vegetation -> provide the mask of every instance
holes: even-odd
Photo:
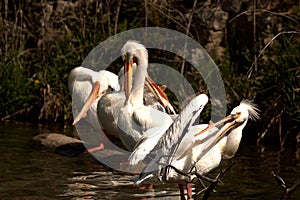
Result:
[[[18,1],[12,0],[2,0],[0,4],[1,8],[0,29],[1,33],[0,48],[0,117],[3,121],[7,119],[28,120],[44,122],[68,123],[72,120],[71,109],[71,100],[67,86],[67,78],[71,69],[80,65],[89,52],[100,42],[115,34],[133,28],[149,26],[157,26],[173,29],[188,35],[204,46],[207,41],[207,32],[198,19],[200,8],[204,6],[218,6],[218,2],[212,1],[187,1],[177,0],[155,1],[137,1],[121,0],[113,1],[79,0],[75,1],[25,0]],[[299,134],[300,114],[300,27],[299,23],[300,13],[299,2],[287,7],[280,7],[275,11],[247,11],[236,13],[230,11],[224,39],[221,44],[225,50],[223,59],[215,56],[214,52],[210,52],[221,71],[227,92],[229,105],[233,107],[244,98],[254,99],[261,110],[261,121],[252,125],[249,130],[258,132],[258,135],[245,134],[253,141],[260,143],[275,142],[280,146],[289,145],[295,146],[296,138]],[[194,77],[193,69],[173,55],[169,55],[168,60],[174,60],[168,64],[185,74],[188,80],[193,80],[193,87],[204,86],[203,80]],[[152,56],[162,60],[157,53],[153,52]]]

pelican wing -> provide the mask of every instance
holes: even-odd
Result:
[[[186,134],[185,135],[180,142],[176,150],[173,154],[172,158],[175,159],[179,159],[184,156],[186,156],[188,148],[193,148],[196,144],[195,145],[196,140],[197,139],[201,137],[200,141],[205,140],[205,139],[204,135],[206,135],[207,131],[201,134],[196,138],[195,137],[194,135],[199,132],[205,129],[209,125],[205,124],[197,124],[199,125],[194,125],[189,127]]]
[[[119,111],[123,106],[126,98],[124,92],[110,92],[103,95],[98,102],[97,107],[97,114],[100,125],[101,124],[102,128],[106,130],[108,133],[113,135],[119,137],[117,124],[118,120]]]
[[[114,91],[118,91],[120,90],[119,79],[118,81],[118,76],[113,73],[108,71],[102,70],[103,71],[103,75],[107,82],[108,86],[111,86],[109,87],[113,88]]]
[[[175,152],[188,129],[194,122],[198,117],[206,104],[208,102],[208,98],[205,94],[201,94],[192,100],[181,112],[170,127],[165,131],[155,131],[156,128],[148,130],[140,140],[132,153],[129,158],[129,162],[133,165],[144,159],[146,155],[147,155],[154,149],[158,149],[157,155],[162,159],[164,158],[168,158]]]
[[[166,130],[165,129],[166,126],[167,128],[171,125],[173,121],[171,117],[167,114],[158,110],[151,108],[153,107],[147,106],[140,106],[142,107],[137,107],[134,111],[132,117],[135,124],[139,126],[143,127],[144,131],[143,135],[147,135],[148,134],[148,130],[154,128],[154,127],[158,127],[157,131],[162,131],[158,129],[160,126],[162,130]],[[150,133],[153,131],[149,131]]]
[[[92,86],[91,79],[91,75],[87,73],[83,70],[84,68],[80,66],[81,67],[77,67],[73,69],[72,69],[68,77],[68,88],[71,95],[72,95],[74,86],[76,87],[75,83],[77,82],[86,81]],[[87,93],[89,92],[88,90]]]
[[[137,143],[134,149],[134,150],[129,157],[129,163],[130,165],[134,165],[143,160],[153,149],[157,144],[157,142],[160,138],[168,129],[172,123],[173,122],[169,123],[169,126],[162,126],[164,127],[159,126],[149,129],[145,132],[144,133],[142,137]]]

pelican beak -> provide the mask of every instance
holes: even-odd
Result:
[[[163,106],[164,108],[169,109],[173,114],[177,114],[176,113],[173,107],[170,103],[166,94],[151,78],[147,73],[146,78],[146,82],[149,84],[146,84],[147,86],[152,92]]]
[[[235,119],[239,117],[240,113],[236,113],[238,114],[231,114],[223,119],[216,123],[218,125],[221,123],[226,122],[222,128],[218,131],[210,142],[203,148],[203,152],[207,152],[212,148],[223,138],[228,135],[230,130],[242,124],[242,122],[237,122]]]
[[[73,125],[74,125],[83,118],[86,117],[88,111],[92,105],[93,103],[99,96],[100,83],[98,81],[94,83],[92,90],[87,100],[86,101],[86,102],[82,108],[79,113],[75,118],[72,124]]]
[[[126,98],[127,101],[129,97],[132,84],[133,72],[132,73],[133,58],[129,58],[129,55],[126,54],[125,64],[124,69],[124,87]]]
[[[194,135],[195,137],[205,132],[214,127],[216,127],[224,123],[232,120],[236,118],[236,116],[234,115],[229,115],[219,121],[215,123],[211,122],[209,124],[206,128],[199,132]]]

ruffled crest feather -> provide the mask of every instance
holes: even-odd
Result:
[[[260,111],[257,106],[253,101],[254,100],[244,99],[243,99],[240,104],[240,105],[244,105],[248,110],[249,114],[249,117],[250,119],[255,121],[260,119],[259,113]]]

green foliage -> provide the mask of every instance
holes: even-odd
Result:
[[[267,52],[270,54],[269,59],[258,73],[263,79],[256,83],[258,87],[257,97],[266,111],[264,114],[269,123],[273,122],[270,136],[281,138],[281,142],[283,146],[284,138],[293,132],[297,134],[299,130],[299,124],[300,122],[299,117],[300,109],[299,105],[300,97],[299,93],[300,83],[300,45],[297,41],[297,36],[290,35],[284,36],[275,41],[273,47]],[[276,129],[280,129],[279,131],[283,134],[278,136],[278,131]]]
[[[255,52],[252,45],[248,46],[239,46],[236,38],[232,38],[233,42],[229,41],[230,48],[228,48],[229,55],[231,62],[223,65],[222,70],[226,85],[229,101],[236,105],[241,99],[245,98],[254,99],[261,110],[261,121],[257,127],[251,127],[260,133],[257,138],[258,143],[274,142],[282,146],[287,145],[291,142],[290,138],[295,138],[299,131],[299,116],[300,110],[299,103],[300,97],[299,93],[300,83],[300,45],[299,41],[300,35],[299,12],[299,7],[295,7],[293,17],[287,20],[281,16],[273,19],[278,23],[279,30],[266,29],[256,33],[256,46],[260,48]],[[254,55],[259,55],[256,61]],[[239,57],[239,60],[232,60],[237,57]],[[256,28],[260,25],[256,23]]]

